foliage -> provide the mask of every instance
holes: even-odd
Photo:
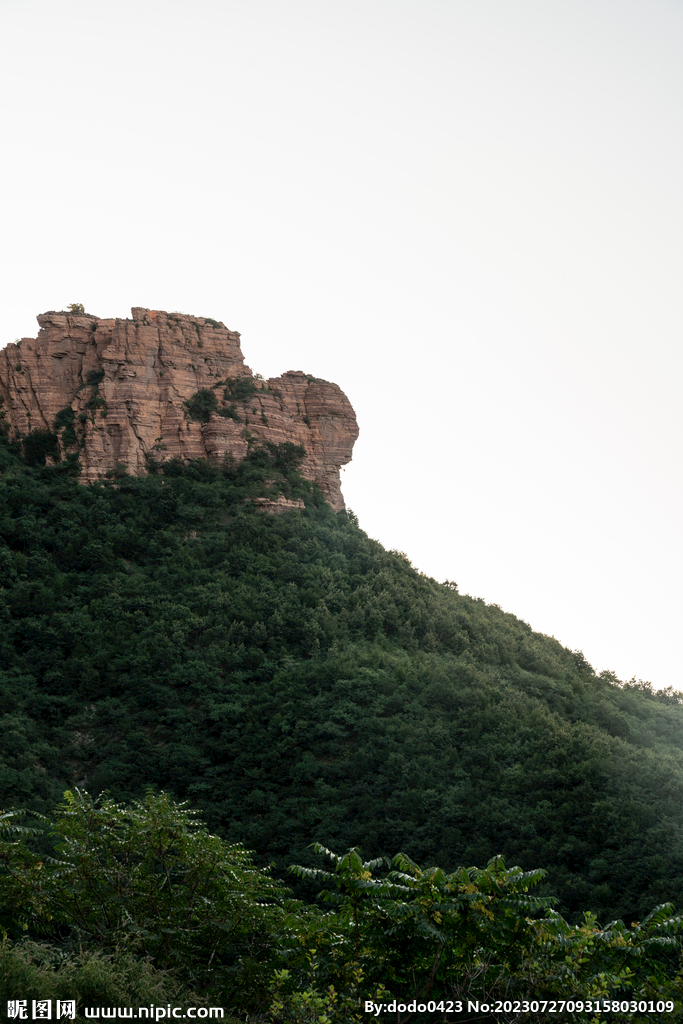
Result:
[[[356,848],[340,856],[315,843],[315,851],[331,860],[333,870],[292,868],[298,875],[326,885],[320,896],[336,907],[336,914],[327,914],[326,932],[318,936],[317,973],[310,990],[309,1005],[316,996],[320,1004],[340,986],[350,1007],[370,998],[374,1003],[398,1002],[406,1007],[430,1003],[481,1001],[488,1003],[570,998],[588,1003],[607,998],[647,1003],[668,1000],[678,1008],[669,1019],[682,1020],[680,962],[682,920],[669,904],[658,907],[629,930],[620,920],[601,928],[593,914],[586,913],[581,924],[571,926],[552,908],[557,900],[530,895],[529,890],[538,885],[545,872],[507,868],[501,856],[492,859],[485,869],[461,868],[450,874],[437,867],[422,869],[402,853],[394,856],[390,872],[386,859],[363,862]],[[558,1020],[592,1020],[594,1012],[581,1006],[579,1012],[555,1013]],[[397,1020],[434,1021],[433,1013],[411,1010]],[[288,1006],[282,991],[290,976],[277,976],[277,1008]],[[330,1020],[363,1019],[338,1015],[329,998],[326,1007]],[[292,986],[290,1006],[297,1009],[302,1001]],[[659,1019],[646,1013],[633,1012],[629,1020]],[[536,1019],[533,1012],[514,1016],[516,1020]]]
[[[58,440],[56,434],[46,429],[36,429],[29,432],[22,442],[24,457],[30,466],[45,465],[47,457],[57,462],[61,459]]]
[[[241,418],[234,406],[235,405],[228,405],[228,406],[217,409],[218,415],[224,418],[231,418],[237,422],[241,422]]]
[[[555,1011],[557,1021],[594,1021],[595,1000],[626,1000],[637,1007],[628,1019],[639,1022],[660,1019],[637,1004],[669,1000],[668,1020],[682,1020],[681,919],[669,904],[657,907],[641,922],[627,928],[621,920],[601,927],[591,912],[573,926],[555,911],[556,899],[531,894],[546,872],[506,867],[502,857],[493,857],[485,868],[422,868],[404,854],[364,862],[356,847],[339,856],[316,842],[314,848],[330,867],[292,867],[299,878],[322,887],[323,908],[299,903],[265,871],[256,868],[246,850],[210,834],[194,812],[159,793],[125,805],[76,791],[46,820],[55,844],[53,856],[35,852],[36,830],[19,824],[16,812],[0,814],[0,882],[9,925],[30,928],[24,939],[0,941],[0,998],[73,998],[85,1005],[222,1004],[241,1018],[280,1024],[349,1024],[367,1019],[366,1006],[398,1005],[397,1022],[435,1020],[427,1004],[567,999],[575,1000],[571,1012]],[[538,1019],[533,1010],[503,1018],[522,1022]]]
[[[235,407],[235,403],[245,403],[256,395],[259,389],[256,383],[258,376],[241,376],[234,378],[230,378],[220,383],[225,385],[223,393],[223,405],[219,405],[218,399],[215,392],[219,384],[213,385],[211,389],[201,389],[188,399],[184,404],[191,419],[204,423],[208,423],[212,414],[214,414],[240,422],[242,418]]]
[[[72,428],[75,418],[75,412],[69,405],[59,411],[56,416],[54,422],[54,430],[57,431],[63,428],[67,429]]]
[[[256,445],[241,464],[167,461],[147,478],[130,478],[122,471],[110,480],[83,487],[71,475],[78,465],[67,459],[52,467],[25,464],[18,443],[0,439],[0,802],[46,812],[66,789],[108,790],[116,801],[140,798],[150,784],[200,808],[214,833],[254,849],[259,863],[313,865],[308,843],[316,834],[337,850],[362,844],[370,859],[401,849],[416,863],[437,863],[450,873],[460,864],[485,863],[499,852],[526,871],[544,863],[549,873],[537,890],[559,895],[561,912],[577,926],[587,908],[603,919],[643,920],[653,905],[683,902],[683,708],[678,697],[595,674],[584,659],[510,615],[419,574],[399,552],[388,552],[362,532],[352,512],[335,515],[295,467],[301,450]],[[304,511],[272,516],[256,511],[251,498],[281,493],[306,502]],[[297,892],[309,893],[311,881],[301,878]]]
[[[67,306],[67,310],[73,314],[85,314],[85,306],[81,303],[72,303]]]
[[[208,423],[212,413],[217,411],[218,407],[218,403],[215,393],[208,389],[202,389],[184,403],[185,406],[191,419],[204,423]]]
[[[333,872],[297,866],[296,873],[327,885],[321,896],[338,907],[338,922],[346,928],[347,960],[353,960],[360,969],[365,987],[385,986],[388,995],[406,1002],[453,998],[452,986],[466,987],[467,999],[492,993],[503,974],[509,984],[536,941],[536,927],[532,917],[558,902],[553,898],[532,896],[527,892],[545,876],[545,871],[524,872],[519,868],[507,869],[501,856],[492,859],[485,870],[461,868],[449,875],[440,868],[421,869],[407,856],[399,853],[393,860],[394,870],[383,876],[375,873],[385,865],[382,859],[363,863],[356,848],[341,857],[315,843],[315,849],[333,861]]]
[[[104,953],[99,950],[68,951],[60,946],[27,940],[14,943],[5,938],[0,941],[0,1005],[5,1007],[8,1001],[20,997],[29,1000],[52,1000],[76,1000],[79,1009],[85,1006],[138,1006],[175,1004],[202,1006],[206,1001],[201,995],[189,991],[168,972],[157,971],[149,962],[122,951]],[[79,1013],[75,1019],[81,1021],[87,1019]]]
[[[274,933],[281,914],[275,904],[283,891],[264,870],[255,867],[246,851],[238,844],[227,844],[196,821],[197,813],[171,801],[166,794],[151,794],[124,807],[106,796],[94,801],[86,792],[65,792],[65,801],[54,814],[51,832],[55,856],[28,856],[24,843],[5,844],[6,875],[2,880],[6,903],[24,918],[28,912],[32,926],[57,942],[68,926],[70,948],[102,950],[108,955],[123,951],[152,962],[156,970],[171,971],[185,983],[200,988],[218,984],[224,993],[246,984],[264,983],[262,962],[268,958],[269,934]]]
[[[255,378],[247,376],[234,377],[225,381],[224,398],[225,402],[245,402],[255,394],[257,390],[257,386],[255,382]]]
[[[306,454],[305,447],[289,442],[278,444],[271,442],[265,442],[264,444],[254,447],[249,456],[250,465],[262,465],[266,467],[270,465],[281,471],[298,470]]]
[[[211,414],[218,411],[218,402],[214,391],[207,389],[201,389],[190,398],[184,404],[191,419],[203,423],[208,423],[210,419]]]
[[[31,861],[25,842],[30,837],[36,836],[40,830],[19,823],[24,817],[26,812],[22,810],[0,811],[0,864],[5,872],[12,863],[12,870],[24,870]],[[27,930],[28,924],[27,909],[15,888],[7,885],[7,878],[4,872],[0,877],[0,934],[5,935],[12,931],[15,935]]]

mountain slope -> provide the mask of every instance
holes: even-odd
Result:
[[[352,513],[335,513],[294,467],[301,454],[291,444],[254,450],[239,466],[172,461],[152,475],[79,485],[73,461],[46,468],[25,465],[16,443],[0,440],[0,689],[2,696],[0,804],[46,809],[74,784],[121,798],[140,795],[148,785],[169,791],[203,810],[212,827],[282,866],[311,857],[307,845],[318,839],[336,850],[357,843],[367,856],[403,850],[420,862],[481,864],[497,851],[526,868],[547,867],[547,889],[561,896],[568,911],[590,908],[605,916],[635,917],[667,898],[683,906],[683,711],[677,693],[656,693],[595,674],[584,659],[510,615],[417,573],[402,554],[385,550],[361,531]],[[258,510],[254,497],[279,495],[306,503],[305,510],[274,516]]]

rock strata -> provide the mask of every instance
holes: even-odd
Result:
[[[335,511],[344,507],[339,478],[341,466],[350,461],[358,430],[354,409],[339,387],[296,370],[266,381],[254,376],[244,362],[238,333],[214,320],[135,307],[131,319],[102,319],[88,314],[49,312],[37,316],[40,329],[37,338],[24,338],[0,351],[0,414],[15,436],[37,431],[57,431],[62,455],[77,450],[82,467],[82,481],[93,481],[121,468],[134,475],[147,473],[150,456],[158,462],[172,457],[243,460],[252,444],[292,442],[305,448],[302,475],[318,484]]]

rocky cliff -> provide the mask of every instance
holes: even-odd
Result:
[[[50,312],[37,316],[40,330],[36,339],[24,338],[0,351],[0,414],[15,435],[49,431],[57,434],[60,454],[78,452],[84,481],[93,481],[122,465],[132,474],[145,474],[150,456],[158,461],[172,457],[220,459],[229,454],[240,461],[255,443],[291,441],[307,450],[301,472],[319,486],[335,511],[344,507],[339,478],[341,466],[350,461],[358,427],[352,406],[339,387],[296,370],[266,381],[254,376],[244,362],[238,334],[216,320],[133,307],[131,319],[101,319],[93,315]]]

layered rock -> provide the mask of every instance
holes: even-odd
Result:
[[[338,386],[294,370],[267,381],[254,377],[244,362],[238,334],[216,320],[133,307],[131,319],[102,319],[86,314],[47,312],[37,317],[41,329],[36,339],[24,338],[0,351],[0,412],[14,434],[58,430],[61,451],[79,451],[83,481],[93,481],[120,467],[137,476],[148,471],[149,456],[159,461],[169,458],[243,459],[254,444],[292,442],[305,448],[302,475],[317,483],[335,511],[344,507],[339,478],[340,467],[350,461],[358,429],[353,407]]]

